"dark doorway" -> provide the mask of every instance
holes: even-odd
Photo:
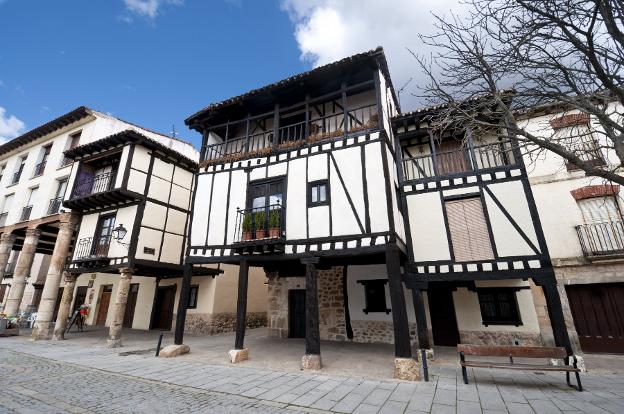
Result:
[[[109,306],[112,293],[112,285],[107,285],[102,287],[103,289],[100,298],[100,302],[97,315],[96,325],[100,326],[104,326],[106,322],[108,311]]]
[[[624,353],[624,283],[613,283],[610,284],[568,285],[566,289],[574,322],[579,338],[582,350],[586,352]]]
[[[157,290],[154,305],[153,316],[152,318],[151,329],[156,330],[171,330],[173,312],[176,288],[176,284],[170,286],[159,286]]]
[[[74,305],[72,310],[72,314],[85,303],[87,294],[88,286],[81,286],[77,288],[76,292],[76,296],[74,301]]]
[[[126,307],[124,315],[123,325],[122,326],[126,328],[132,328],[132,325],[134,317],[137,299],[139,287],[139,283],[135,284],[131,284],[129,290]]]
[[[289,338],[305,338],[306,334],[306,291],[303,289],[298,289],[294,290],[289,290]]]
[[[434,286],[430,286],[427,292],[432,327],[433,341],[435,346],[455,346],[460,342],[451,287],[442,286],[438,287]]]

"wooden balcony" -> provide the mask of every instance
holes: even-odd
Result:
[[[63,202],[63,206],[73,210],[82,211],[126,203],[134,200],[139,196],[135,193],[121,188],[115,188],[115,182],[117,175],[117,170],[108,172],[80,179],[76,183],[71,194],[70,199]]]
[[[457,150],[436,152],[420,156],[410,156],[402,160],[405,181],[414,181],[427,180],[436,177],[463,175],[483,170],[516,165],[516,158],[510,141],[497,141],[497,142],[474,146],[467,146]]]

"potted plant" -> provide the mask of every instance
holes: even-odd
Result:
[[[269,232],[268,237],[273,238],[280,237],[280,229],[281,213],[281,209],[274,209],[269,212]]]
[[[266,216],[265,211],[260,211],[255,213],[255,223],[256,235],[256,239],[261,239],[266,237],[265,232]]]
[[[242,240],[245,241],[251,240],[253,237],[253,218],[252,213],[245,213],[243,218],[242,227]]]

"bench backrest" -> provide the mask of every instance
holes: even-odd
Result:
[[[514,346],[498,346],[480,345],[458,344],[457,347],[458,352],[462,352],[466,355],[483,356],[494,356],[507,357],[505,356],[532,358],[565,358],[567,355],[566,349],[562,347],[536,347]]]

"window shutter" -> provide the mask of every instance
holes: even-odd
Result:
[[[595,197],[578,201],[582,214],[586,224],[592,224],[610,222],[610,221],[619,219],[618,209],[614,197]]]
[[[456,261],[487,260],[494,258],[486,222],[481,203],[479,198],[468,199],[449,201],[445,203],[452,243]]]

